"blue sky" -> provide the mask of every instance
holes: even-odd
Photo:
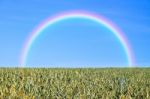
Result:
[[[19,62],[19,58],[21,53],[21,49],[26,39],[31,31],[41,22],[50,16],[66,11],[79,10],[92,12],[103,16],[110,20],[118,26],[124,33],[128,39],[133,50],[136,62],[136,66],[150,66],[150,57],[149,53],[150,49],[149,43],[150,45],[150,27],[149,29],[150,23],[150,1],[148,0],[107,0],[109,1],[103,0],[53,0],[23,0],[25,1],[17,0],[0,0],[0,37],[0,66],[18,66]],[[27,64],[30,66],[69,66],[73,67],[92,66],[127,66],[127,61],[125,55],[120,43],[114,35],[107,28],[88,20],[79,19],[77,20],[70,20],[62,22],[46,29],[45,30],[40,37],[38,37],[29,53],[28,58]]]

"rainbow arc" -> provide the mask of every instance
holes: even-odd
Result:
[[[72,12],[67,12],[56,15],[57,16],[50,17],[37,26],[30,34],[26,40],[24,45],[23,46],[20,59],[20,64],[21,66],[25,66],[27,65],[26,63],[28,55],[28,53],[34,43],[34,42],[39,35],[47,28],[62,21],[67,21],[67,19],[78,19],[76,18],[85,19],[91,20],[93,21],[104,26],[110,30],[120,42],[120,43],[123,48],[126,55],[126,56],[128,63],[129,66],[134,66],[134,59],[131,47],[127,39],[122,31],[114,24],[109,20],[103,17],[102,16],[87,12],[75,11],[70,11]]]

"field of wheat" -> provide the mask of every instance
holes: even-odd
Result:
[[[52,98],[59,99],[150,99],[150,68],[141,69],[139,68],[125,68],[119,69],[115,68],[109,69],[60,69],[48,69],[44,68],[39,69],[25,68],[27,69],[11,68],[1,68],[0,71],[0,99],[21,99],[19,98],[28,99],[54,99]]]

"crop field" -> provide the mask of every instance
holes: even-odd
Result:
[[[16,68],[1,68],[0,71],[0,99],[150,99],[150,68],[107,68],[83,69],[64,69],[58,68],[54,69],[50,68],[26,68],[22,69]]]

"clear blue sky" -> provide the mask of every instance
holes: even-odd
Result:
[[[92,12],[103,16],[110,20],[118,26],[125,34],[132,47],[136,61],[136,66],[150,66],[150,10],[150,0],[94,0],[0,0],[0,56],[0,66],[18,66],[21,49],[23,45],[25,40],[33,29],[35,27],[41,22],[50,16],[63,12],[67,11],[76,10],[82,10]],[[88,20],[79,19],[77,20],[70,20],[62,22],[46,29],[42,35],[38,37],[29,53],[27,65],[32,66],[67,66],[75,67],[86,66],[123,66],[127,65],[127,61],[123,50],[119,42],[116,38],[107,28],[95,23]]]

